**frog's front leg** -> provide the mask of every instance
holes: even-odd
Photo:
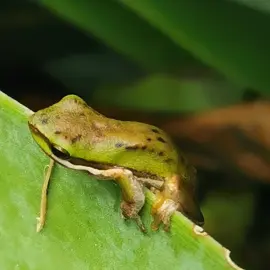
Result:
[[[103,175],[108,177],[112,177],[121,187],[122,193],[123,198],[121,204],[121,209],[123,217],[133,219],[135,220],[142,231],[145,232],[146,230],[144,225],[141,220],[139,213],[144,205],[145,201],[145,197],[142,184],[133,177],[133,173],[131,171],[121,168],[117,168],[115,169],[111,169],[104,171]]]
[[[65,166],[77,170],[83,170],[87,171],[92,175],[100,176],[103,178],[104,176],[106,180],[114,179],[120,186],[122,190],[123,200],[121,204],[122,215],[127,218],[135,219],[141,230],[145,232],[145,228],[141,220],[139,214],[140,211],[144,205],[145,201],[145,196],[143,190],[143,184],[134,177],[132,172],[126,169],[122,168],[116,168],[104,170],[94,169],[96,168],[87,167],[80,165],[70,164],[68,161],[62,160],[55,156],[53,156],[56,161]]]

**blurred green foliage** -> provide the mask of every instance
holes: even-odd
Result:
[[[253,87],[267,94],[270,84],[268,73],[270,66],[269,55],[270,41],[268,33],[268,25],[270,21],[270,17],[266,14],[226,0],[212,1],[181,1],[165,0],[161,1],[143,0],[134,1],[124,0],[115,1],[111,0],[95,1],[66,1],[44,0],[39,2],[60,16],[83,30],[92,34],[109,46],[128,57],[133,61],[137,63],[145,70],[153,72],[166,72],[181,73],[181,69],[186,68],[199,69],[203,67],[201,61],[227,77],[241,87]]]
[[[0,79],[2,90],[9,91],[16,83],[20,84],[17,76],[28,77],[30,82],[26,87],[32,86],[38,95],[39,87],[42,83],[35,85],[33,71],[37,70],[49,75],[62,84],[67,92],[80,94],[93,104],[101,106],[109,105],[149,111],[196,113],[240,102],[245,88],[253,88],[263,96],[269,97],[270,81],[269,73],[270,67],[270,52],[269,17],[270,6],[267,1],[237,0],[194,1],[156,0],[104,0],[100,1],[68,0],[10,0],[1,1],[0,22],[2,40],[1,47]],[[253,219],[254,201],[248,192],[239,196],[239,204],[245,211],[243,218],[234,208],[234,204],[225,205],[227,197],[222,192],[216,197],[208,197],[204,206],[210,230],[231,247],[243,247],[247,228]],[[233,227],[239,234],[237,238],[228,237],[229,231],[218,225],[235,216]],[[57,92],[49,86],[46,91]]]

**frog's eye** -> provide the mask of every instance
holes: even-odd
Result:
[[[61,147],[56,145],[52,145],[51,148],[53,154],[57,157],[61,159],[68,160],[70,159],[70,154],[67,152],[69,151],[67,151]]]

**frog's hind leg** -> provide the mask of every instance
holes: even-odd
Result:
[[[200,226],[204,225],[204,219],[203,215],[195,198],[194,193],[194,187],[185,183],[179,176],[175,175],[166,179],[162,190],[155,192],[156,200],[152,208],[152,214],[154,218],[152,225],[152,230],[157,230],[161,221],[164,225],[164,229],[169,231],[170,224],[170,220],[172,215],[175,211],[179,211],[196,224]]]
[[[171,217],[174,212],[178,210],[178,204],[176,204],[173,200],[167,199],[165,199],[162,204],[159,208],[154,210],[152,213],[154,217],[154,221],[152,222],[151,226],[154,231],[158,229],[161,222],[164,224],[164,229],[165,231],[169,231]]]
[[[140,218],[139,213],[144,205],[145,201],[145,196],[143,190],[143,185],[133,177],[133,173],[128,170],[120,168],[115,169],[111,169],[106,171],[107,176],[113,177],[120,186],[122,191],[123,198],[121,204],[121,208],[122,214],[124,218],[134,219],[137,223],[141,230],[144,232],[146,231],[145,227]]]
[[[173,176],[165,181],[163,190],[161,191],[157,191],[155,192],[156,198],[152,208],[152,213],[154,220],[151,226],[153,230],[157,230],[159,227],[160,223],[164,223],[164,228],[167,232],[169,230],[171,217],[173,213],[179,209],[179,180],[177,176]]]

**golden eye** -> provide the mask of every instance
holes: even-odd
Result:
[[[70,154],[67,152],[69,151],[67,151],[61,147],[56,145],[52,145],[51,148],[53,154],[57,157],[61,159],[68,160],[70,159]]]

